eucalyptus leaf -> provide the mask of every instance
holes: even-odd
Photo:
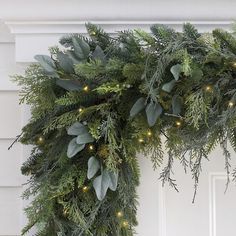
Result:
[[[88,129],[87,126],[86,126],[79,122],[75,122],[74,124],[69,127],[67,131],[68,135],[74,135],[79,136],[77,135],[88,133]]]
[[[91,157],[90,158],[88,162],[88,166],[87,177],[89,179],[93,178],[100,168],[100,164],[98,160],[93,156]]]
[[[78,134],[76,141],[78,144],[85,144],[90,143],[94,141],[94,139],[90,133],[84,133],[79,135]]]
[[[46,55],[37,55],[33,58],[35,58],[35,60],[37,60],[44,70],[50,73],[54,73],[56,68],[55,64],[51,57]]]
[[[178,80],[180,75],[182,71],[182,66],[179,64],[175,64],[177,65],[172,66],[170,70],[174,77],[176,81]]]
[[[104,170],[101,175],[95,178],[93,182],[93,186],[95,190],[98,200],[102,201],[105,197],[108,189],[110,185],[110,178],[109,174],[107,170]]]
[[[108,173],[110,178],[110,182],[109,187],[112,191],[116,191],[118,183],[118,172],[114,172],[110,171]]]
[[[148,124],[150,127],[155,125],[156,122],[158,117],[161,115],[163,109],[162,108],[160,104],[158,103],[156,103],[152,102],[148,104],[146,108],[146,112]]]
[[[78,80],[66,80],[58,79],[56,82],[57,85],[63,88],[68,91],[81,91],[82,89],[81,85],[79,84]]]
[[[130,117],[134,117],[135,116],[144,109],[146,104],[145,103],[145,98],[142,97],[138,99],[133,106],[130,111]]]
[[[101,47],[98,45],[97,45],[92,55],[93,59],[99,60],[103,62],[105,62],[106,61],[105,54]]]
[[[174,80],[169,81],[171,82],[166,83],[162,86],[162,90],[164,90],[166,92],[170,93],[173,88],[174,88],[176,81]]]
[[[172,99],[172,110],[173,114],[177,115],[180,114],[182,105],[182,99],[177,95],[175,95]]]
[[[75,38],[75,36],[72,40],[74,51],[75,54],[77,58],[80,58],[78,59],[83,60],[87,58],[90,52],[90,46],[83,40],[79,38]]]
[[[71,158],[76,155],[76,154],[84,149],[85,145],[86,144],[77,144],[76,139],[77,138],[73,138],[70,142],[68,146],[67,152],[67,156],[70,158]]]
[[[68,55],[61,52],[58,52],[57,55],[58,61],[60,66],[65,72],[70,73],[74,73],[73,62],[72,60]]]

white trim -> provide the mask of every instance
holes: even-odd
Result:
[[[150,26],[154,24],[160,24],[167,25],[177,30],[181,30],[182,24],[188,22],[194,25],[198,28],[200,32],[208,32],[214,28],[218,28],[229,29],[234,21],[193,21],[189,20],[169,21],[162,21],[157,21],[5,21],[5,23],[10,29],[12,33],[17,34],[53,34],[76,33],[86,33],[85,23],[89,22],[98,25],[102,28],[109,33],[113,33],[127,29],[140,28],[149,31]]]
[[[226,180],[227,178],[227,174],[224,172],[212,172],[210,173],[209,174],[209,236],[217,236],[216,227],[216,181],[219,180]]]
[[[158,236],[165,236],[167,235],[166,228],[166,201],[165,190],[165,186],[163,186],[161,181],[159,179],[158,186],[158,194],[159,192],[158,199],[158,228]]]

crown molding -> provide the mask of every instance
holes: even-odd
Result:
[[[86,21],[5,21],[5,23],[8,27],[15,38],[16,47],[16,51],[15,56],[17,62],[33,62],[33,56],[37,54],[48,54],[48,47],[53,46],[58,44],[58,41],[61,36],[66,34],[75,33],[86,34],[86,26],[85,28]],[[153,20],[149,21],[105,21],[89,21],[92,23],[100,26],[107,32],[111,34],[115,34],[119,31],[138,28],[150,32],[150,26],[154,24],[163,24],[173,28],[177,30],[177,31],[181,31],[183,23],[189,22],[196,26],[200,32],[209,32],[215,28],[222,28],[226,30],[230,30],[231,24],[234,22],[230,21],[189,21],[185,20],[173,21],[157,21]]]

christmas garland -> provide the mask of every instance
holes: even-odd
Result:
[[[24,76],[14,76],[21,88],[21,102],[31,105],[32,116],[28,124],[24,127],[20,141],[24,144],[33,145],[32,153],[22,167],[22,174],[30,176],[28,187],[23,197],[27,199],[33,196],[31,204],[25,209],[30,223],[22,230],[25,235],[32,227],[37,226],[37,235],[44,236],[93,236],[133,236],[136,224],[137,199],[136,188],[139,183],[139,168],[136,153],[142,153],[152,160],[154,169],[161,166],[160,180],[178,190],[172,171],[173,161],[181,162],[185,171],[190,170],[194,181],[195,197],[201,170],[201,164],[218,143],[222,148],[228,180],[231,173],[235,179],[236,171],[230,168],[230,154],[227,148],[229,142],[236,151],[236,40],[233,34],[220,30],[215,30],[210,34],[199,34],[191,24],[185,24],[181,33],[164,26],[156,25],[151,27],[151,34],[139,30],[119,32],[117,37],[112,37],[94,24],[86,24],[89,37],[75,34],[64,37],[59,41],[63,48],[56,47],[50,48],[50,56],[38,55],[34,58],[39,62],[29,66]]]

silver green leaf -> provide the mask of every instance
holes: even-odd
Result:
[[[182,101],[180,97],[177,95],[175,95],[172,99],[172,110],[173,114],[177,115],[180,114],[182,105]]]
[[[74,73],[73,62],[72,60],[68,55],[61,52],[58,52],[57,55],[58,61],[60,66],[65,72],[70,73]]]
[[[76,154],[84,149],[85,145],[86,144],[77,144],[76,139],[77,138],[73,138],[70,142],[68,146],[67,152],[67,156],[70,158],[71,158],[76,155]]]
[[[101,47],[97,45],[92,55],[93,59],[99,60],[103,62],[105,62],[106,58],[105,59],[105,54]]]
[[[91,134],[87,132],[88,133],[79,134],[77,137],[76,142],[79,144],[85,144],[90,143],[94,141],[94,139]]]
[[[98,200],[102,201],[105,197],[108,189],[110,185],[110,177],[107,170],[104,170],[101,175],[95,178],[93,182],[93,186],[95,190]]]
[[[63,88],[68,91],[81,91],[82,89],[81,85],[79,84],[78,80],[68,80],[58,79],[56,82],[57,85]]]
[[[91,157],[90,157],[88,161],[88,165],[87,178],[89,179],[93,178],[100,168],[100,164],[98,160],[93,156]]]
[[[112,191],[116,191],[118,183],[118,172],[110,172],[112,171],[108,172],[110,178],[110,182],[109,187]]]
[[[166,83],[162,86],[162,90],[164,90],[166,92],[170,93],[173,88],[174,88],[176,81],[174,80],[169,81],[171,82]]]
[[[135,116],[144,109],[146,104],[145,103],[145,98],[142,97],[138,99],[133,106],[130,111],[130,117],[134,117]]]
[[[182,71],[182,66],[179,64],[175,64],[177,65],[172,66],[170,70],[174,77],[176,81],[178,80],[180,75]]]
[[[88,133],[88,128],[86,126],[79,122],[75,122],[73,125],[68,128],[67,133],[69,135],[74,135],[79,136],[77,135]]]
[[[55,64],[51,57],[46,55],[37,55],[33,58],[35,58],[35,61],[36,59],[44,70],[50,73],[54,73],[55,72],[55,68],[56,68]]]
[[[83,40],[79,38],[73,38],[72,41],[75,55],[77,55],[75,56],[81,60],[83,60],[87,58],[90,52],[90,46]]]
[[[146,109],[146,113],[148,124],[150,127],[154,126],[157,120],[157,119],[161,114],[163,110],[160,104],[158,103],[151,102],[147,105]]]

